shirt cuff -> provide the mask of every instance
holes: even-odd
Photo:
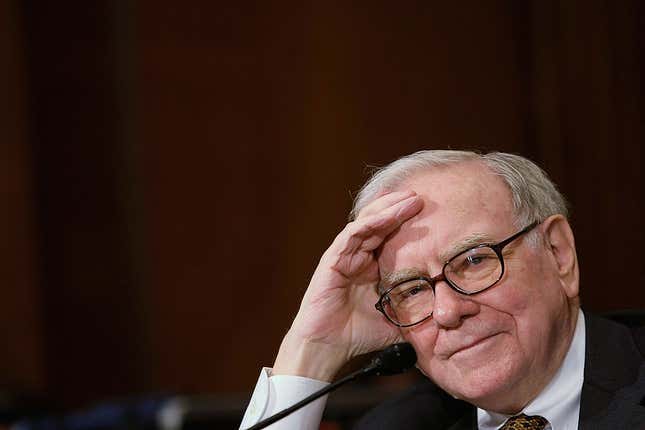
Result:
[[[245,429],[268,417],[285,409],[317,391],[329,385],[329,383],[300,376],[284,375],[277,375],[271,376],[271,368],[263,368],[261,372],[239,429]],[[327,398],[325,395],[288,416],[267,427],[267,429],[278,430],[303,429],[318,430]]]

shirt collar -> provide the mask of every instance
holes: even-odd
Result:
[[[522,412],[527,415],[539,415],[547,419],[551,425],[545,429],[558,430],[578,429],[581,393],[584,377],[585,349],[585,324],[583,312],[579,310],[576,326],[571,344],[562,364],[552,379],[537,397],[526,406]],[[478,429],[483,430],[494,430],[499,428],[510,416],[477,408]]]

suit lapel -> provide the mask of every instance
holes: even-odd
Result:
[[[642,356],[629,329],[624,326],[599,318],[585,314],[586,334],[586,348],[584,380],[581,396],[580,429],[604,429],[627,428],[628,423],[645,423],[645,408],[641,405],[645,394],[645,367]]]
[[[477,430],[476,409],[475,407],[472,407],[470,412],[466,413],[456,422],[446,430]]]
[[[614,393],[607,393],[594,387],[587,390],[587,402],[586,411],[583,416],[581,407],[581,416],[579,428],[584,430],[617,429],[638,429],[645,428],[645,408],[643,404],[645,393],[645,364],[643,364],[636,382],[621,389]],[[595,405],[599,409],[594,413],[591,407]]]

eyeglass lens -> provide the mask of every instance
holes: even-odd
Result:
[[[444,268],[444,274],[448,282],[459,291],[466,294],[473,294],[488,288],[494,284],[500,279],[503,269],[502,263],[496,252],[488,246],[481,246],[466,251],[450,260]],[[433,312],[435,295],[431,283],[426,279],[421,278],[402,282],[390,290],[383,302],[383,310],[392,321],[403,326],[412,325],[428,317]]]

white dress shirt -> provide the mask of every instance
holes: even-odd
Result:
[[[583,313],[579,311],[575,330],[571,345],[560,368],[546,387],[522,412],[527,415],[539,415],[547,419],[549,423],[545,430],[574,430],[578,428],[581,395],[584,373],[585,351],[585,325]],[[284,375],[271,376],[271,369],[263,368],[240,426],[241,430],[250,427],[263,419],[283,410],[328,385],[328,383],[304,377]],[[266,428],[273,430],[315,430],[319,428],[327,397],[323,396],[310,404]],[[498,430],[510,416],[477,409],[478,429],[483,430]]]
[[[240,429],[245,429],[268,417],[285,409],[330,384],[329,383],[304,377],[285,375],[277,375],[271,376],[271,368],[263,368],[240,426]],[[273,430],[293,430],[297,429],[310,430],[317,430],[321,421],[327,398],[325,395],[266,428]]]

